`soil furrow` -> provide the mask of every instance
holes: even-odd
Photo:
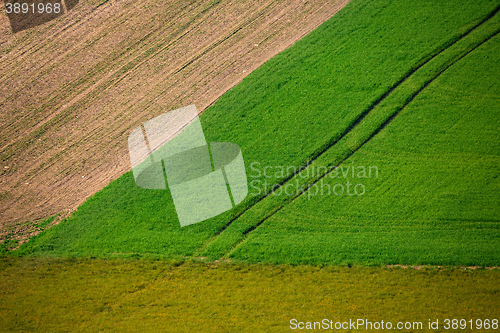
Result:
[[[19,221],[34,220],[58,213],[71,211],[93,194],[130,169],[127,147],[127,137],[131,130],[143,122],[167,111],[181,106],[195,103],[201,112],[255,69],[328,19],[345,5],[347,1],[274,1],[260,2],[244,1],[238,2],[220,1],[214,7],[209,0],[169,3],[140,0],[109,1],[101,5],[91,0],[79,4],[68,13],[53,21],[13,35],[6,26],[9,20],[0,20],[0,52],[3,64],[0,88],[2,111],[0,121],[3,130],[1,136],[0,194],[1,234]]]

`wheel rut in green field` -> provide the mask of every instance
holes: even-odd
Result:
[[[315,185],[322,179],[330,172],[337,168],[342,164],[350,157],[367,143],[376,135],[382,130],[412,101],[431,83],[435,80],[443,73],[454,64],[462,59],[490,39],[498,34],[498,31],[492,35],[476,46],[471,50],[467,52],[454,61],[439,72],[437,76],[434,77],[428,81],[410,97],[406,103],[393,114],[364,141],[356,148],[350,152],[348,156],[344,157],[340,163],[336,165],[320,176],[306,187],[304,191],[295,196],[288,202],[286,204],[279,207],[274,211],[262,220],[256,225],[245,231],[242,235],[246,236],[267,220],[276,213],[295,200],[302,195],[313,186]]]
[[[275,186],[272,191],[258,198],[255,203],[246,208],[229,221],[216,236],[211,239],[197,254],[214,258],[226,257],[249,237],[252,232],[272,216],[305,193],[333,170],[338,167],[382,130],[412,101],[430,84],[449,68],[500,32],[497,24],[500,5],[484,18],[463,33],[446,42],[442,47],[423,58],[420,63],[413,68],[378,98],[349,126],[341,133],[340,137],[333,138],[314,153],[307,164],[302,166],[294,173]],[[293,196],[283,196],[271,195],[293,180],[301,184],[302,191]],[[326,171],[314,177],[299,177],[304,173],[317,166],[327,166]]]

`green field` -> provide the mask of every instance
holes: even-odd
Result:
[[[233,142],[241,146],[251,187],[247,199],[235,209],[201,223],[180,228],[169,192],[137,188],[130,171],[84,203],[71,218],[44,232],[21,247],[17,254],[56,257],[190,257],[229,258],[254,262],[350,265],[416,264],[496,266],[499,262],[499,152],[499,64],[495,59],[499,45],[499,1],[434,3],[423,1],[413,5],[400,1],[354,1],[337,15],[289,49],[270,60],[203,113],[201,118],[207,140]],[[356,187],[364,195],[348,195],[347,180]],[[265,195],[276,183],[284,186],[273,194]],[[344,173],[348,167],[357,168],[356,174]],[[374,173],[358,174],[362,167]],[[292,195],[285,195],[283,188],[291,189]],[[337,178],[330,176],[337,165]],[[339,182],[345,193],[339,194]],[[299,174],[293,172],[309,166]]]
[[[342,163],[336,172],[322,178],[306,192],[274,215],[266,214],[266,219],[229,254],[230,258],[281,263],[364,263],[383,264],[392,263],[496,266],[500,258],[500,225],[499,214],[500,192],[500,145],[499,82],[500,64],[491,62],[497,55],[500,48],[499,16],[490,26],[496,34],[489,40],[490,30],[485,28],[485,39],[474,34],[479,44],[472,47],[449,47],[449,53],[436,58],[435,74],[412,79],[414,84],[394,92],[402,94],[407,103],[399,103],[398,98],[390,96],[370,113],[357,128],[353,129],[347,138],[325,153],[319,165]],[[339,195],[348,180],[353,184],[359,184],[357,193]],[[445,64],[443,71],[439,70],[441,63]],[[389,118],[384,123],[382,114]],[[370,139],[372,132],[378,133]],[[319,169],[313,165],[309,169]]]

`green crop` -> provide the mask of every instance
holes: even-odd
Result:
[[[247,199],[235,209],[201,223],[180,228],[169,191],[139,189],[128,172],[88,200],[67,220],[33,238],[16,252],[21,255],[61,257],[112,257],[133,256],[173,258],[192,257],[227,258],[271,263],[368,264],[499,265],[498,205],[499,201],[498,87],[498,1],[462,1],[430,2],[354,0],[340,12],[293,46],[270,60],[222,97],[201,115],[207,141],[232,142],[240,146],[245,160],[250,187]],[[360,195],[321,194],[320,190],[341,182],[347,191],[349,179]],[[347,174],[356,167],[356,177],[324,177],[337,166]],[[300,190],[292,195],[275,195],[286,188]]]

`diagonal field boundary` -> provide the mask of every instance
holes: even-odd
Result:
[[[421,60],[419,64],[410,70],[397,82],[376,100],[349,126],[339,136],[331,138],[328,142],[313,153],[308,163],[302,166],[294,173],[273,187],[272,191],[262,196],[234,216],[198,253],[204,256],[226,257],[248,237],[250,233],[272,216],[299,197],[334,169],[338,167],[383,129],[412,101],[433,81],[454,64],[499,33],[500,28],[495,28],[493,32],[477,41],[473,41],[465,50],[451,51],[454,46],[465,40],[471,33],[475,32],[498,13],[500,6],[497,6],[491,13],[463,33],[447,41],[444,45]],[[395,108],[391,114],[380,122],[378,127],[371,129],[369,136],[356,144],[354,149],[349,149],[340,156],[340,160],[332,166],[329,166],[325,172],[314,179],[309,179],[309,184],[305,184],[305,189],[294,196],[289,196],[286,201],[274,206],[268,213],[255,224],[244,225],[238,229],[231,245],[227,244],[221,248],[216,244],[222,235],[237,220],[250,210],[284,186],[291,180],[295,178],[312,163],[327,155],[331,148],[342,142],[351,140],[349,135],[361,128],[371,125],[363,122],[368,115],[372,116],[372,111],[383,102],[387,101],[393,95],[397,95],[396,89],[402,87],[408,82],[418,78],[420,72],[425,71],[423,66],[432,67],[439,56],[452,52],[451,59],[444,59],[432,73],[424,78],[418,89],[409,94],[407,92],[402,104]]]
[[[138,126],[153,115],[164,113],[166,108],[191,104],[195,99],[200,112],[273,56],[292,45],[343,8],[348,0],[277,1],[269,0],[245,3],[232,1],[172,1],[146,0],[122,0],[96,4],[81,1],[77,11],[73,10],[50,25],[39,26],[35,35],[29,32],[16,35],[4,34],[0,37],[0,48],[4,53],[0,67],[6,71],[0,79],[0,105],[4,105],[0,117],[7,125],[0,137],[0,154],[7,168],[2,169],[4,183],[0,191],[0,214],[4,223],[0,227],[0,241],[10,227],[14,227],[18,236],[24,241],[29,237],[21,225],[26,220],[35,221],[62,211],[60,216],[69,217],[81,203],[131,168],[126,144],[127,131]]]

